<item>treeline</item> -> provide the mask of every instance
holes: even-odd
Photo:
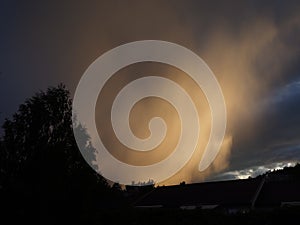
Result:
[[[265,177],[267,177],[280,180],[280,179],[291,180],[300,180],[300,164],[298,163],[294,166],[287,166],[281,169],[271,170],[269,170],[263,174],[262,174],[256,177],[258,178]]]

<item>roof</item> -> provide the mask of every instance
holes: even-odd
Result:
[[[250,206],[254,198],[256,191],[258,190],[261,183],[262,179],[249,179],[245,180],[236,180],[191,184],[158,187],[143,197],[134,204],[138,207],[147,206],[155,206],[160,205],[164,207],[196,206],[215,205],[246,205]]]
[[[284,180],[286,181],[275,181],[265,182],[260,194],[257,199],[256,206],[260,207],[269,206],[280,206],[282,202],[283,203],[288,202],[300,202],[300,182],[298,181]]]

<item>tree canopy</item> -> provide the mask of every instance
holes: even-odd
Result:
[[[71,212],[73,213],[83,208],[87,209],[96,205],[107,204],[110,191],[107,181],[93,170],[84,160],[78,148],[73,134],[72,121],[72,102],[69,92],[63,84],[56,87],[50,87],[45,92],[41,91],[25,101],[11,119],[6,119],[3,125],[4,134],[0,143],[0,185],[2,193],[7,201],[7,205],[11,205],[11,208],[20,207],[22,203],[36,210],[41,210],[41,206],[45,207],[39,215],[48,214],[54,211],[62,213]],[[90,143],[89,136],[84,128],[80,125],[75,129],[79,129],[82,133],[83,143],[95,158],[95,151]]]

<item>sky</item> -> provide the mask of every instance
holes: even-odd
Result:
[[[71,92],[72,96],[82,75],[91,63],[102,54],[111,49],[125,43],[141,40],[163,40],[176,43],[191,49],[203,59],[214,73],[223,91],[227,109],[227,131],[222,148],[212,166],[202,173],[194,169],[200,158],[195,156],[174,178],[167,180],[166,184],[177,183],[184,180],[188,182],[198,182],[206,180],[244,178],[262,173],[269,169],[281,168],[300,161],[300,5],[299,1],[190,1],[75,1],[25,1],[1,0],[0,8],[0,123],[17,111],[19,105],[36,92],[61,83],[65,84]],[[182,76],[179,81],[189,89],[195,100],[201,102],[201,91],[193,89],[192,84]],[[204,124],[203,142],[199,143],[199,156],[202,151],[210,124],[207,120],[208,111],[203,108]],[[169,118],[166,122],[177,129],[177,123],[173,121],[177,114],[162,104],[159,109],[170,110]],[[114,145],[115,149],[122,148],[114,141],[113,134],[109,133],[103,135],[108,145]],[[149,157],[150,161],[162,159],[170,150],[163,153],[156,153]],[[148,101],[135,109],[137,115],[142,110],[153,108]],[[101,121],[103,105],[110,103],[98,101],[97,110]],[[120,72],[128,75],[125,83],[133,79],[131,68]],[[161,68],[157,70],[164,74],[177,73],[174,69]],[[141,120],[132,118],[133,127],[140,128]],[[128,153],[126,160],[134,164],[137,156],[132,156]],[[146,66],[141,71],[148,71],[159,66]],[[116,94],[110,89],[106,89],[109,98]],[[109,126],[104,122],[98,121],[99,126]],[[171,133],[170,146],[176,134]],[[124,81],[116,81],[117,88]],[[116,157],[123,156],[115,150]],[[145,117],[151,117],[152,112]]]

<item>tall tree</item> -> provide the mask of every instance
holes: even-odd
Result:
[[[108,185],[105,179],[98,174],[86,163],[77,147],[72,128],[72,103],[69,92],[63,84],[56,87],[48,88],[46,92],[40,91],[20,105],[19,110],[13,115],[12,119],[6,119],[3,126],[4,132],[3,140],[0,143],[0,184],[3,190],[7,191],[6,196],[10,202],[12,198],[23,199],[22,203],[12,203],[13,207],[19,204],[31,205],[36,209],[40,210],[41,206],[45,209],[39,214],[42,215],[46,212],[46,216],[53,215],[53,209],[62,213],[66,213],[65,208],[68,208],[69,212],[79,210],[83,207],[91,207],[96,204],[94,199],[100,200],[96,203],[101,205],[101,200],[92,195],[97,192],[97,196],[106,196],[102,193],[108,191]],[[95,157],[94,150],[90,143],[89,136],[86,131],[82,126],[78,125],[77,129],[81,130],[84,144],[92,156]]]

